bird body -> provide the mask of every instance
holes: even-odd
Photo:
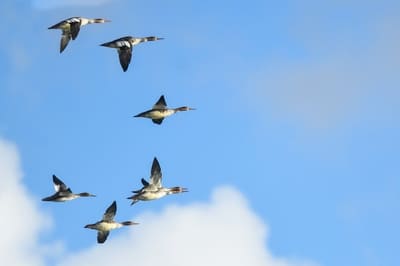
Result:
[[[180,193],[184,192],[188,192],[187,188],[179,187],[166,188],[162,186],[161,181],[162,175],[160,166],[158,161],[156,157],[153,160],[151,171],[150,182],[148,182],[144,179],[141,179],[143,186],[140,190],[131,191],[135,194],[127,198],[132,200],[131,205],[132,205],[139,201],[147,201],[159,199],[167,195]]]
[[[68,193],[62,192],[60,192],[48,197],[42,199],[42,201],[50,201],[59,202],[63,202],[75,199],[81,197],[85,197],[94,196],[87,193],[83,193],[75,194],[67,192]]]
[[[163,119],[176,113],[180,111],[184,111],[195,110],[195,109],[190,107],[184,106],[176,108],[167,108],[167,106],[164,95],[163,94],[150,110],[145,111],[134,116],[135,117],[139,117],[150,118],[154,124],[161,124],[163,121]]]
[[[73,193],[71,189],[62,182],[57,176],[53,175],[53,180],[54,188],[56,192],[52,195],[48,197],[43,198],[42,201],[43,201],[63,202],[75,199],[81,197],[95,197],[95,195],[93,195],[87,192],[77,193]]]
[[[99,221],[99,222],[94,224],[90,224],[86,225],[86,228],[95,229],[95,230],[104,231],[108,231],[122,227],[123,225],[120,223],[115,222]]]
[[[68,44],[71,39],[75,40],[79,33],[81,27],[88,24],[97,23],[101,23],[110,22],[110,20],[99,18],[94,19],[81,17],[72,17],[67,19],[66,19],[48,28],[49,29],[58,29],[62,30],[62,35],[60,43],[60,53],[62,53]]]
[[[183,192],[187,192],[187,189],[178,187],[168,188],[162,188],[164,187],[153,190],[144,189],[140,192],[130,198],[131,199],[136,202],[132,202],[132,204],[136,203],[137,200],[148,201],[152,200],[159,199],[167,195],[180,193]]]
[[[131,221],[119,222],[114,221],[114,219],[117,209],[116,201],[112,201],[114,202],[108,207],[103,215],[103,219],[93,224],[89,224],[85,226],[85,228],[97,230],[98,231],[97,236],[97,242],[100,243],[104,243],[106,240],[108,236],[110,231],[124,226],[139,224]]]
[[[162,40],[165,38],[154,37],[156,36],[142,37],[138,37],[126,36],[115,40],[101,44],[101,46],[112,48],[116,48],[118,52],[120,64],[124,72],[127,71],[129,65],[132,57],[132,53],[133,47],[134,46],[140,43],[144,42]]]

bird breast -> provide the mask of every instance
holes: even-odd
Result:
[[[150,118],[155,119],[159,119],[164,118],[173,114],[174,114],[174,110],[170,109],[166,109],[160,110],[156,109],[158,110],[152,110],[149,115]]]
[[[103,222],[105,221],[98,223],[96,227],[97,227],[97,230],[104,231],[108,231],[121,227],[122,225],[118,223],[114,222]]]
[[[166,194],[167,193],[163,190],[159,190],[157,191],[147,191],[140,195],[140,199],[143,200],[153,200],[158,199],[165,196]]]

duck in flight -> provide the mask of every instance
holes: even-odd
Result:
[[[142,178],[141,181],[143,186],[140,190],[131,191],[135,194],[127,198],[132,200],[131,205],[132,205],[139,201],[146,201],[158,199],[163,197],[167,195],[180,193],[184,192],[188,192],[189,189],[176,186],[176,187],[167,188],[163,187],[161,182],[162,174],[160,166],[158,161],[156,157],[154,157],[151,169],[151,174],[149,182]]]
[[[49,29],[58,29],[62,30],[62,35],[60,43],[60,53],[62,53],[68,44],[71,39],[75,40],[80,30],[81,26],[94,23],[101,23],[110,22],[110,20],[99,18],[94,19],[81,17],[73,17],[66,19],[48,28]]]
[[[114,221],[114,219],[117,209],[116,201],[113,201],[113,202],[107,209],[103,215],[103,219],[93,224],[89,224],[84,227],[86,228],[93,229],[98,231],[97,234],[97,243],[101,243],[100,244],[105,242],[111,230],[119,228],[123,226],[134,225],[139,224],[131,221],[119,222]]]
[[[48,197],[43,198],[42,201],[46,201],[63,202],[75,199],[81,197],[95,197],[95,195],[93,195],[87,192],[84,192],[76,194],[72,192],[70,188],[63,183],[56,175],[52,175],[53,179],[54,187],[56,192],[52,195]]]
[[[116,48],[118,52],[120,64],[124,72],[126,72],[130,63],[132,57],[132,53],[133,47],[134,46],[140,43],[144,42],[162,40],[165,38],[154,37],[156,36],[142,37],[138,37],[126,36],[112,41],[101,44],[101,46],[112,48]]]
[[[165,100],[164,95],[162,95],[152,108],[152,109],[145,111],[134,116],[135,117],[142,117],[151,119],[153,123],[157,124],[161,124],[163,121],[163,119],[176,113],[177,112],[182,111],[195,110],[195,108],[184,106],[176,108],[167,108],[167,105]]]

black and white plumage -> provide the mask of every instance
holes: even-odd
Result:
[[[62,35],[60,43],[60,53],[62,53],[68,44],[71,39],[75,40],[79,33],[81,26],[94,23],[101,23],[110,22],[110,20],[100,18],[94,19],[87,18],[81,17],[72,17],[67,19],[66,19],[48,28],[49,29],[58,29],[62,30]]]
[[[100,244],[105,242],[111,230],[119,228],[123,226],[133,225],[138,224],[138,223],[130,221],[120,222],[113,221],[116,214],[117,208],[116,201],[112,201],[114,202],[108,207],[103,215],[103,219],[93,224],[89,224],[84,227],[86,228],[93,229],[98,231],[97,234],[97,242]]]
[[[112,48],[116,48],[118,52],[120,64],[124,72],[126,72],[130,63],[132,57],[132,53],[133,47],[134,46],[140,43],[144,42],[162,40],[165,38],[154,37],[156,36],[142,37],[138,37],[126,36],[112,41],[101,44],[101,46]]]
[[[177,186],[169,188],[162,187],[162,174],[160,165],[156,157],[154,157],[151,169],[151,173],[150,177],[149,182],[142,178],[141,182],[143,186],[140,190],[131,191],[135,194],[127,198],[132,200],[131,205],[132,205],[139,201],[146,201],[158,199],[163,197],[167,195],[180,193],[184,192],[188,192],[188,188],[179,187]]]
[[[63,202],[75,199],[81,197],[92,197],[96,196],[87,192],[77,193],[78,194],[73,193],[71,189],[55,175],[52,176],[53,180],[54,188],[56,192],[52,195],[48,197],[43,198],[42,201],[43,201]]]
[[[153,106],[152,109],[145,111],[134,116],[135,117],[140,117],[149,118],[151,119],[153,123],[161,125],[160,124],[162,123],[163,119],[180,111],[181,111],[195,110],[195,108],[184,106],[176,108],[167,108],[167,106],[164,95],[163,94]]]

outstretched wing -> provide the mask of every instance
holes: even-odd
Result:
[[[103,216],[103,219],[101,220],[108,222],[112,222],[117,210],[117,208],[116,201],[112,201],[114,202],[108,207]]]
[[[97,236],[97,242],[100,244],[105,242],[109,234],[109,231],[98,231]]]
[[[80,27],[81,23],[80,18],[79,20],[75,20],[70,22],[70,29],[72,40],[75,40],[78,35],[79,31],[80,31]]]
[[[147,187],[149,185],[149,181],[148,183],[143,177],[141,180],[142,185],[145,187]]]
[[[162,175],[160,166],[158,161],[156,157],[154,157],[151,170],[150,184],[151,184],[157,187],[157,188],[162,187],[161,181]]]
[[[164,109],[168,106],[167,105],[163,94],[155,104],[154,104],[152,109]]]
[[[127,70],[131,60],[132,54],[132,48],[127,46],[122,46],[122,47],[118,49],[119,58],[120,62],[120,64],[124,72]]]
[[[60,53],[62,53],[64,51],[68,44],[71,38],[71,34],[69,32],[65,31],[63,31],[60,42]]]
[[[56,192],[63,192],[67,191],[71,192],[71,191],[56,175],[52,175],[53,179],[54,188]]]
[[[152,122],[159,125],[161,124],[164,118],[159,118],[161,119],[152,119]]]

